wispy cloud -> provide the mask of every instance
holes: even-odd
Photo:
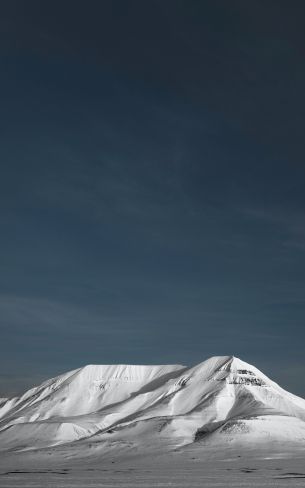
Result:
[[[96,310],[96,308],[88,308],[74,304],[64,303],[54,300],[34,297],[34,298],[12,295],[6,295],[2,294],[0,297],[0,305],[1,327],[2,331],[26,336],[31,335],[37,338],[47,336],[59,334],[59,337],[68,336],[82,336],[89,333],[94,333],[96,337],[111,336],[118,334],[124,334],[126,331],[119,322],[121,317],[108,316],[101,310]]]

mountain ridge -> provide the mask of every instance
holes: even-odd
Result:
[[[214,356],[192,367],[176,365],[87,365],[47,380],[40,385],[29,390],[19,397],[9,399],[0,404],[0,450],[34,450],[62,446],[72,449],[81,444],[84,451],[91,451],[88,446],[93,444],[98,449],[149,449],[153,446],[166,449],[178,448],[198,442],[206,446],[219,443],[240,443],[263,442],[267,440],[305,443],[305,400],[284,390],[255,367],[234,356]]]

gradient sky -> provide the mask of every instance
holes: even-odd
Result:
[[[129,1],[26,1],[2,0],[0,7],[0,214],[0,396],[11,395],[56,374],[90,363],[198,363],[212,355],[234,355],[255,365],[290,391],[305,397],[305,155],[304,132],[305,108],[305,1],[165,0]]]

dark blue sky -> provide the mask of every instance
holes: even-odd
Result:
[[[0,5],[0,203],[0,328],[0,396],[17,392],[50,376],[89,363],[197,363],[213,355],[235,355],[255,365],[292,392],[305,396],[304,322],[305,318],[305,159],[304,130],[305,106],[305,6],[303,1],[153,1],[8,1]]]

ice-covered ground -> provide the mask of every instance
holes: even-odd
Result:
[[[305,400],[288,393],[254,367],[234,357],[212,357],[192,368],[178,365],[160,366],[132,366],[128,365],[106,366],[87,366],[52,379],[16,398],[5,400],[0,404],[0,486],[108,487],[123,486],[188,486],[305,486]]]
[[[275,449],[270,445],[259,449],[238,449],[229,447],[224,450],[215,450],[203,451],[201,446],[196,446],[179,452],[149,456],[144,455],[102,459],[86,459],[81,462],[69,459],[61,458],[49,460],[24,454],[1,458],[0,463],[0,488],[41,488],[45,487],[60,488],[116,488],[120,487],[129,488],[166,487],[178,488],[202,488],[255,487],[259,488],[270,487],[305,487],[305,472],[304,451],[294,447]]]

